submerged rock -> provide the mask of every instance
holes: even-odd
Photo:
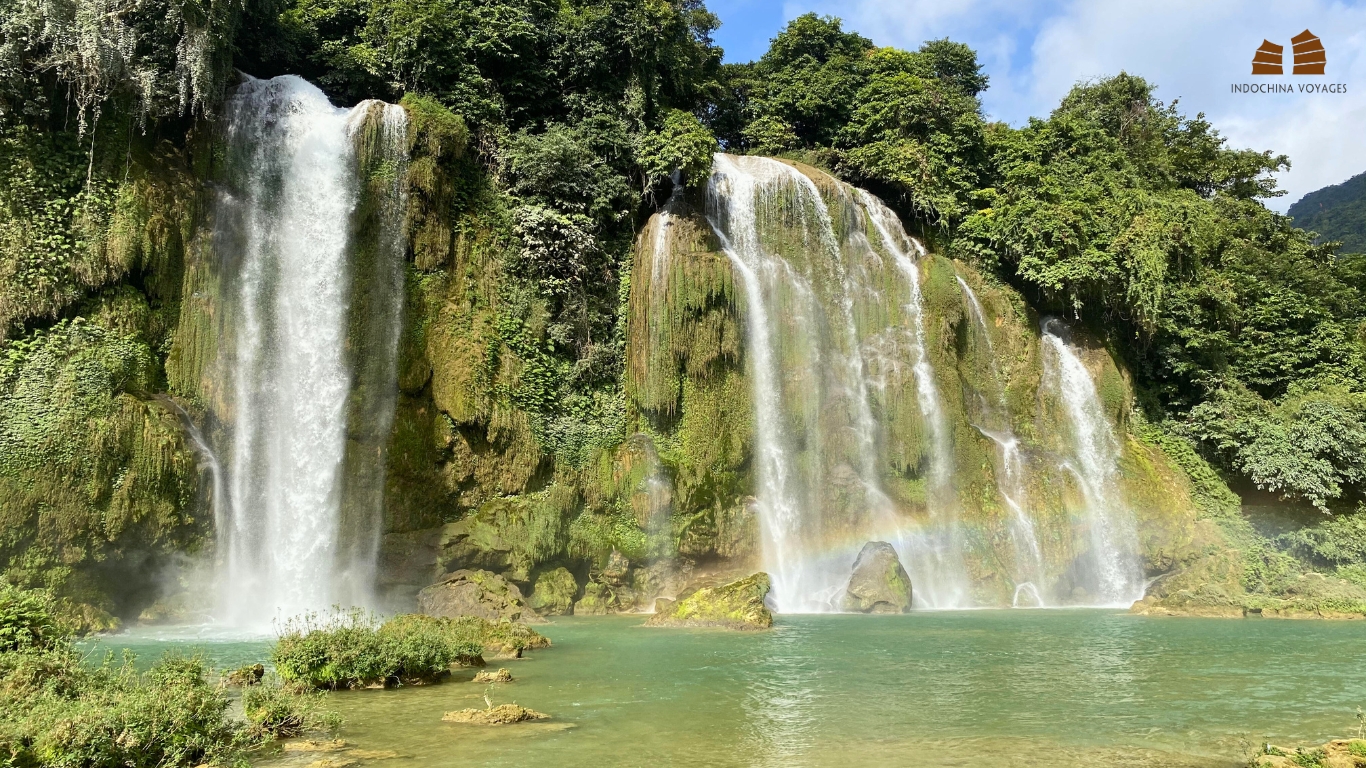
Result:
[[[847,611],[866,613],[904,613],[910,610],[912,603],[912,586],[910,578],[900,561],[894,548],[888,542],[874,541],[864,545],[855,562],[842,607]]]
[[[566,568],[561,567],[542,573],[537,577],[529,602],[530,606],[542,616],[557,615],[568,615],[573,613],[574,596],[578,590],[578,585],[572,574]]]
[[[461,616],[472,616],[492,621],[506,620],[515,622],[534,623],[543,621],[523,598],[518,587],[500,576],[487,571],[462,569],[449,574],[440,581],[421,590],[417,596],[421,613],[431,616],[451,618]]]
[[[498,725],[509,724],[533,720],[548,719],[549,715],[531,710],[516,704],[504,704],[484,709],[478,709],[474,708],[448,712],[442,717],[442,721],[487,725]]]
[[[658,599],[655,604],[656,613],[646,622],[647,626],[717,627],[740,630],[754,630],[771,628],[773,622],[772,615],[763,602],[770,589],[770,577],[763,572],[720,586],[705,586],[680,595],[677,600]]]

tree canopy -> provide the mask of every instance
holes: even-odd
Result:
[[[118,169],[135,134],[213,114],[235,68],[262,78],[291,71],[313,79],[338,103],[405,97],[451,116],[475,170],[495,194],[510,257],[503,268],[549,302],[551,346],[590,390],[615,387],[619,359],[622,268],[637,227],[662,198],[676,169],[688,184],[704,183],[712,150],[799,156],[882,195],[938,246],[1019,288],[1045,312],[1066,313],[1105,337],[1133,370],[1148,417],[1185,433],[1228,472],[1254,486],[1328,508],[1361,500],[1366,474],[1360,462],[1366,411],[1366,256],[1346,255],[1265,206],[1289,160],[1272,152],[1231,148],[1209,121],[1158,100],[1156,86],[1128,72],[1077,85],[1050,114],[1017,127],[987,121],[979,100],[988,83],[973,49],[948,40],[930,40],[913,52],[879,47],[833,18],[807,14],[790,21],[756,62],[724,65],[711,36],[719,22],[699,0],[256,0],[245,3],[81,0],[64,4],[0,0],[0,152],[18,171],[0,181],[1,332],[7,334],[71,313],[83,297],[142,264],[114,262],[98,235],[119,197]]]

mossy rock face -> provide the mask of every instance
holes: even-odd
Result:
[[[574,597],[578,590],[578,585],[572,574],[566,568],[560,567],[540,574],[536,579],[534,589],[529,601],[532,608],[542,615],[572,615]]]
[[[1252,592],[1246,591],[1248,557],[1236,548],[1208,553],[1155,583],[1146,597],[1132,608],[1132,612],[1143,615],[1291,618],[1366,619],[1366,587],[1345,579],[1313,572],[1300,574],[1283,581],[1272,591]]]
[[[593,615],[605,615],[616,611],[618,607],[616,598],[611,588],[604,584],[594,581],[589,581],[584,587],[584,594],[573,606],[573,613],[580,616]]]
[[[656,612],[647,622],[646,626],[665,627],[712,627],[739,630],[760,630],[772,627],[773,618],[764,601],[770,589],[769,575],[761,572],[730,583],[718,586],[704,586],[673,601],[662,599],[656,601]]]
[[[492,621],[537,622],[542,620],[527,604],[517,586],[500,576],[487,571],[462,569],[446,576],[440,581],[421,590],[418,595],[419,608],[424,615],[445,618],[470,616]]]

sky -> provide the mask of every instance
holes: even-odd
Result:
[[[989,117],[1020,126],[1032,116],[1045,117],[1075,83],[1126,71],[1158,84],[1157,98],[1177,102],[1187,116],[1203,112],[1233,147],[1272,151],[1289,156],[1293,167],[1277,176],[1285,195],[1266,202],[1281,212],[1306,193],[1366,172],[1366,2],[1328,2],[1324,0],[967,0],[708,0],[707,5],[723,22],[715,37],[730,63],[761,57],[772,37],[791,19],[809,11],[843,18],[846,26],[881,45],[915,50],[926,40],[947,37],[974,47],[991,83],[982,100]],[[1286,47],[1286,73],[1290,73],[1291,38],[1307,28],[1321,38],[1328,57],[1325,76],[1251,76],[1251,59],[1264,39]],[[1232,84],[1345,84],[1346,93],[1233,93]]]

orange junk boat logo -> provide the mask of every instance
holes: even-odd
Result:
[[[1283,57],[1284,47],[1264,39],[1263,43],[1254,56],[1252,64],[1252,75],[1283,75]]]
[[[1293,47],[1293,74],[1300,75],[1323,75],[1326,61],[1325,49],[1319,39],[1307,29],[1291,39]]]
[[[1320,39],[1307,29],[1291,39],[1293,58],[1293,75],[1323,75],[1326,61],[1326,53]],[[1252,61],[1252,75],[1284,75],[1284,47],[1265,39],[1257,50]]]

